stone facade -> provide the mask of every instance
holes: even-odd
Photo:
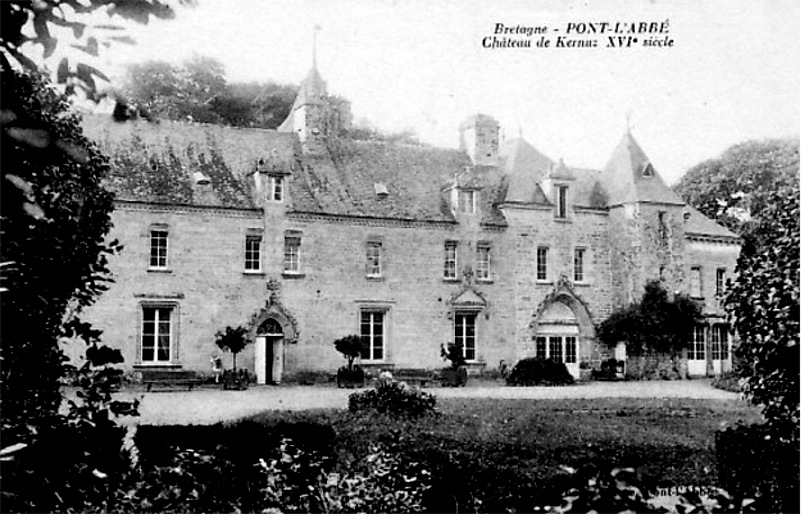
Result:
[[[498,123],[487,115],[472,116],[461,127],[461,150],[340,140],[325,107],[328,97],[320,74],[315,68],[303,83],[292,114],[277,132],[164,122],[156,125],[140,121],[121,124],[97,117],[86,117],[84,130],[109,153],[113,167],[108,186],[117,193],[113,234],[125,247],[110,263],[116,282],[88,313],[107,343],[122,349],[128,367],[169,367],[209,371],[216,332],[226,326],[247,325],[255,342],[238,357],[238,364],[256,373],[261,382],[274,382],[302,371],[333,371],[345,362],[332,346],[333,340],[353,333],[366,335],[372,344],[361,363],[382,368],[440,368],[440,346],[456,341],[463,344],[472,370],[494,369],[527,356],[544,355],[563,360],[577,377],[581,366],[596,365],[609,351],[596,344],[595,327],[615,309],[639,298],[646,280],[661,277],[672,291],[687,291],[700,280],[709,324],[721,321],[722,311],[712,294],[722,269],[730,279],[739,249],[739,239],[686,205],[667,188],[631,135],[626,134],[604,170],[584,170],[553,162],[521,139],[500,143]],[[731,364],[709,362],[700,374],[718,372]],[[348,121],[348,112],[334,118]]]

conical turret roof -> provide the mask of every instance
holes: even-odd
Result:
[[[631,133],[627,132],[613,152],[601,176],[601,182],[608,194],[608,205],[612,206],[624,203],[641,202],[650,202],[679,205],[684,205],[683,201],[667,186]]]

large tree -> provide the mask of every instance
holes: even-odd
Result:
[[[740,373],[745,380],[746,392],[754,403],[764,406],[763,413],[769,425],[778,429],[780,434],[797,441],[799,424],[799,258],[799,193],[797,185],[786,185],[763,196],[765,204],[758,222],[747,236],[736,269],[737,277],[728,291],[725,301],[727,310],[731,315],[740,340],[735,350],[742,363]]]
[[[738,234],[743,235],[758,223],[762,212],[767,205],[769,193],[781,187],[797,183],[799,166],[799,144],[797,139],[774,139],[776,140],[751,141],[736,145],[725,151],[720,157],[702,162],[689,169],[674,188],[686,202]]]
[[[197,56],[179,65],[174,65],[161,61],[150,61],[129,66],[122,92],[126,100],[156,117],[173,120],[223,124],[235,126],[274,129],[288,116],[297,93],[297,86],[280,85],[271,82],[227,83],[223,64],[212,58]]]

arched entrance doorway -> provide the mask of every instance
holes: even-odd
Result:
[[[255,361],[255,371],[258,384],[265,384],[272,383],[277,384],[281,382],[283,367],[284,335],[283,330],[279,322],[273,318],[268,318],[258,326],[256,334]]]
[[[561,279],[553,290],[539,305],[530,325],[531,343],[526,353],[530,356],[549,358],[565,364],[569,372],[576,378],[580,378],[580,364],[583,358],[588,360],[593,352],[595,332],[591,314],[584,301],[575,294],[569,281]]]
[[[545,310],[538,318],[535,340],[535,356],[543,358],[549,358],[555,361],[564,363],[570,373],[575,377],[579,378],[580,333],[579,323],[570,307],[560,301],[556,301],[547,306]]]

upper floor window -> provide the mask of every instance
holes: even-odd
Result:
[[[691,267],[690,278],[690,296],[694,298],[700,298],[703,296],[702,292],[701,267]]]
[[[724,293],[726,285],[726,268],[718,268],[716,271],[716,295],[720,296]]]
[[[476,277],[479,280],[483,280],[487,281],[491,279],[491,259],[490,246],[487,244],[479,244],[477,248]]]
[[[256,272],[261,271],[261,248],[262,236],[255,234],[247,234],[245,240],[245,271],[252,271]]]
[[[475,214],[476,210],[476,202],[477,192],[473,190],[459,190],[458,195],[458,208],[459,212],[467,214]]]
[[[465,359],[469,361],[475,360],[476,356],[476,324],[477,314],[474,312],[456,312],[454,318],[454,344],[461,348]]]
[[[360,335],[364,338],[367,343],[363,349],[361,356],[362,360],[375,361],[380,361],[384,359],[385,347],[385,311],[362,310],[360,314]]]
[[[290,233],[285,235],[284,244],[284,272],[286,273],[295,274],[300,273],[301,259],[300,251],[301,249],[301,238],[300,234]]]
[[[667,241],[668,236],[667,211],[660,211],[657,213],[658,223],[658,233],[660,241],[663,242]]]
[[[168,232],[166,228],[155,228],[150,230],[150,258],[149,262],[150,268],[162,269],[166,269],[168,265]]]
[[[168,363],[172,360],[173,344],[173,307],[165,306],[142,306],[141,352],[141,363]]]
[[[585,282],[585,262],[586,248],[576,248],[574,251],[574,282]]]
[[[268,175],[268,192],[270,200],[276,202],[282,202],[284,198],[284,177],[277,175]]]
[[[568,186],[557,186],[556,189],[557,196],[556,201],[556,218],[562,219],[566,219],[568,215]]]
[[[537,258],[536,265],[537,281],[544,281],[548,279],[547,267],[548,265],[548,247],[537,247]]]
[[[382,273],[382,245],[381,241],[374,241],[367,241],[366,252],[366,275],[369,277],[380,277]]]
[[[454,241],[449,241],[445,243],[444,250],[444,262],[443,277],[446,279],[455,279],[457,275],[457,243]]]

